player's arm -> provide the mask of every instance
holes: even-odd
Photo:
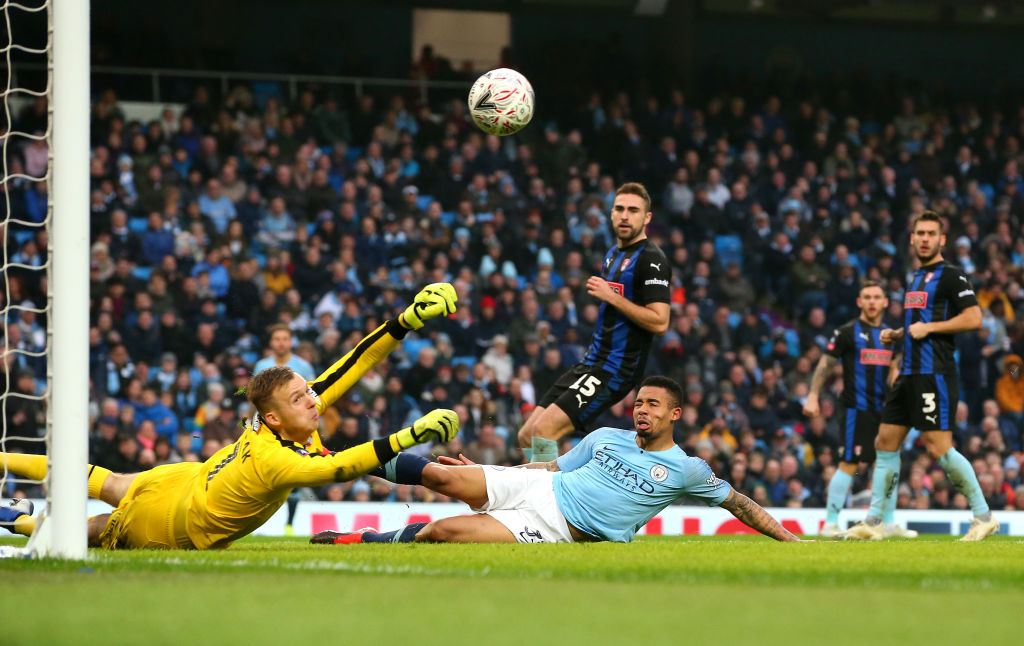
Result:
[[[635,324],[647,331],[656,334],[663,334],[668,330],[670,307],[668,303],[655,302],[644,305],[639,305],[616,293],[605,280],[597,276],[591,276],[587,282],[587,288],[588,294],[616,308]]]
[[[454,288],[446,283],[436,283],[426,287],[417,294],[412,305],[395,320],[387,321],[358,343],[356,347],[337,361],[309,385],[319,397],[318,409],[321,413],[336,401],[370,369],[395,349],[409,330],[421,328],[426,320],[442,315],[446,316],[455,311],[457,297]]]
[[[909,328],[909,333],[916,339],[924,339],[930,334],[936,333],[945,334],[954,334],[980,329],[982,321],[982,314],[979,305],[974,305],[962,311],[954,317],[945,321],[919,322],[912,324]]]
[[[899,343],[904,339],[904,328],[887,328],[880,332],[880,339],[882,343],[887,345]]]
[[[727,510],[743,523],[765,535],[779,541],[790,542],[801,541],[798,537],[787,530],[763,508],[748,497],[732,489],[720,506]]]
[[[321,486],[335,482],[349,481],[364,475],[392,459],[401,451],[430,441],[449,442],[459,431],[458,415],[452,410],[437,409],[420,418],[412,426],[393,433],[386,437],[361,444],[341,452],[328,455],[300,454],[285,446],[265,457],[261,466],[262,476],[271,489]]]
[[[982,314],[973,288],[966,276],[961,272],[954,269],[943,273],[937,290],[941,289],[947,296],[947,303],[951,305],[950,312],[957,312],[956,316],[944,321],[935,321],[926,323],[918,322],[911,325],[907,331],[913,338],[918,340],[926,338],[930,334],[936,333],[943,334],[954,334],[980,329],[982,321]]]
[[[902,351],[898,351],[893,354],[886,381],[888,386],[893,386],[900,373],[903,357],[904,356]]]
[[[446,456],[438,456],[437,460],[439,464],[450,466],[474,466],[478,464],[468,458],[464,454],[460,453],[457,458]],[[548,462],[534,462],[521,465],[516,465],[511,468],[539,469],[543,469],[554,472],[560,471],[557,461],[552,461]]]
[[[823,354],[820,359],[812,376],[808,397],[803,409],[804,415],[813,418],[820,414],[820,408],[819,403],[820,393],[831,370],[837,365],[838,359],[830,354]]]

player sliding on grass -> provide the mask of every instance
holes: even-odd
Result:
[[[293,488],[355,479],[395,457],[400,451],[433,440],[448,442],[458,431],[458,416],[451,410],[435,410],[416,421],[412,427],[335,454],[323,449],[316,433],[319,416],[374,365],[390,353],[410,329],[419,329],[427,319],[454,313],[457,295],[451,285],[438,283],[424,288],[398,319],[384,323],[314,381],[308,382],[286,365],[270,368],[251,378],[245,391],[256,412],[250,425],[237,442],[221,450],[204,463],[183,463],[158,467],[140,474],[116,474],[100,467],[90,466],[88,494],[116,507],[113,512],[88,519],[89,545],[110,548],[222,549],[257,529],[280,508]],[[0,453],[0,466],[20,476],[41,480],[46,476],[46,456]],[[35,520],[17,503],[0,511],[0,526],[29,536],[35,528]]]
[[[310,541],[314,543],[398,542],[424,541],[445,542],[523,542],[630,541],[647,522],[679,497],[686,495],[726,509],[749,526],[779,541],[799,540],[758,505],[715,476],[705,461],[685,454],[672,440],[673,425],[681,416],[682,388],[672,379],[656,375],[643,380],[636,399],[633,432],[608,428],[595,430],[571,451],[549,463],[532,463],[515,468],[475,465],[460,454],[460,459],[441,458],[444,464],[431,463],[422,457],[403,454],[372,474],[403,484],[418,484],[468,503],[478,514],[447,518],[428,523],[414,523],[400,530],[383,533],[363,530],[351,533],[319,532]]]

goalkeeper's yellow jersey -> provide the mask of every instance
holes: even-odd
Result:
[[[201,465],[186,489],[175,517],[175,534],[185,533],[196,549],[226,548],[234,541],[256,530],[280,508],[295,487],[313,487],[356,478],[379,466],[380,462],[372,441],[338,453],[332,453],[323,448],[318,435],[314,433],[309,444],[303,445],[283,439],[265,425],[245,430],[236,443],[222,449]],[[308,385],[317,394],[317,408],[320,413],[336,401],[373,366],[390,353],[404,336],[406,329],[396,321],[388,321],[362,340],[356,347]]]

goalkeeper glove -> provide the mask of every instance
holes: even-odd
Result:
[[[400,450],[408,449],[415,445],[422,444],[435,440],[441,443],[446,443],[456,436],[459,430],[459,421],[458,416],[454,411],[447,409],[437,409],[428,413],[416,421],[413,426],[396,432],[393,436],[396,440]]]
[[[447,283],[434,283],[423,288],[416,296],[413,303],[404,311],[399,320],[406,328],[416,330],[422,328],[426,320],[439,316],[448,316],[456,311],[457,294],[453,286]]]

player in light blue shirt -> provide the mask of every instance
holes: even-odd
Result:
[[[425,541],[444,542],[521,542],[630,541],[642,526],[679,497],[688,496],[728,510],[748,526],[782,542],[799,540],[757,504],[715,476],[705,461],[687,455],[672,439],[673,424],[681,417],[682,388],[673,379],[659,376],[644,379],[635,400],[633,431],[603,428],[588,435],[580,444],[553,462],[528,464],[515,468],[476,465],[464,458],[440,458],[441,465],[420,457],[401,454],[374,474],[400,484],[418,484],[468,503],[478,514],[441,519],[430,523],[415,523],[397,531],[321,532],[310,540],[314,543],[397,542]]]
[[[305,379],[312,380],[316,376],[311,364],[304,359],[292,353],[293,338],[291,329],[285,324],[277,324],[270,327],[269,346],[272,354],[257,361],[254,367],[253,375],[274,366],[288,366]]]

